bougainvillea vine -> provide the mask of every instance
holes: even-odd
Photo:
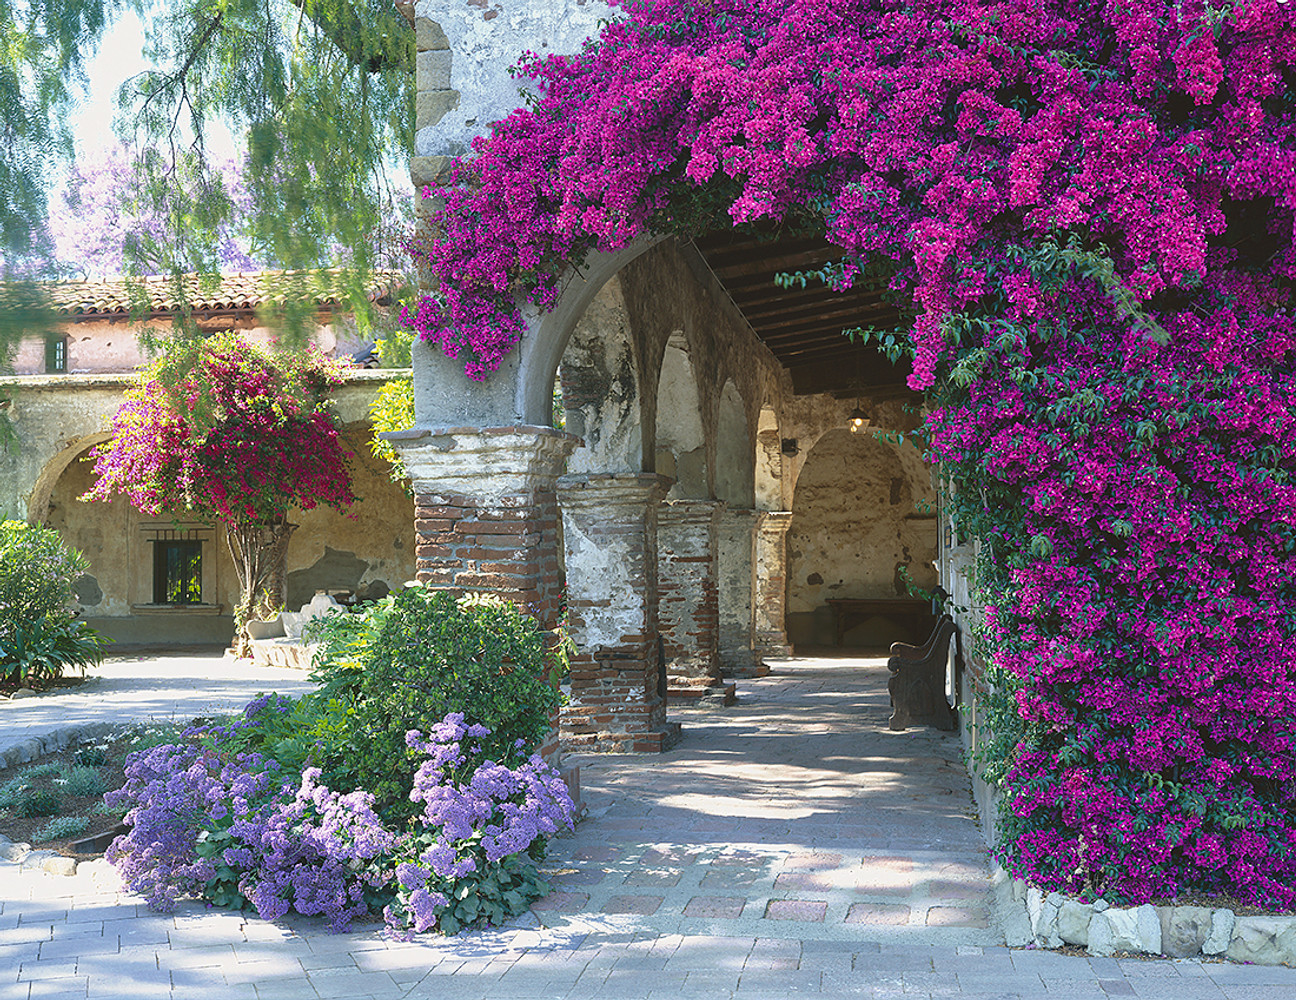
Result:
[[[1278,0],[1142,0],[1105,4],[1071,0],[831,0],[736,0],[721,7],[678,0],[630,0],[617,20],[575,55],[528,59],[520,69],[537,93],[459,163],[426,255],[439,287],[406,317],[420,335],[485,379],[525,332],[518,298],[551,308],[566,273],[590,253],[619,248],[646,234],[696,235],[733,226],[818,232],[843,251],[830,283],[845,288],[861,274],[887,273],[893,299],[913,317],[910,386],[932,393],[931,456],[942,463],[957,528],[980,543],[990,717],[998,720],[1006,807],[1001,858],[1042,885],[1140,901],[1189,889],[1228,890],[1249,901],[1296,905],[1296,676],[1295,435],[1296,336],[1290,287],[1296,268],[1296,8]]]

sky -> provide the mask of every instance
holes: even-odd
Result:
[[[87,95],[73,116],[73,131],[79,153],[87,153],[115,143],[117,139],[111,126],[116,113],[115,93],[124,80],[150,67],[141,56],[144,40],[141,22],[133,11],[124,11],[103,37],[96,54],[87,65],[88,86]],[[206,137],[209,150],[219,157],[232,156],[237,146],[230,131],[218,123],[210,126]]]

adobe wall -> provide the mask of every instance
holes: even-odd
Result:
[[[169,319],[138,322],[123,318],[69,322],[61,324],[67,340],[66,373],[71,374],[129,373],[147,363],[148,359],[137,339],[145,326],[163,335],[172,328]],[[45,339],[28,337],[21,341],[15,356],[13,370],[16,375],[38,375],[53,374],[46,371]],[[326,356],[350,355],[360,346],[341,331],[336,332],[331,324],[323,323],[311,334],[311,342]],[[253,320],[242,320],[231,324],[247,341],[266,347],[274,345],[274,332]]]

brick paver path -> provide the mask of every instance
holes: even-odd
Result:
[[[574,835],[554,841],[550,864],[557,890],[513,927],[406,943],[388,940],[372,926],[332,936],[315,920],[294,919],[271,923],[190,903],[170,917],[151,913],[101,864],[87,865],[73,878],[0,868],[0,1000],[69,997],[278,1000],[352,998],[458,1000],[572,998],[781,1000],[801,996],[1001,1000],[1073,1000],[1125,996],[1162,1000],[1283,1000],[1296,995],[1296,971],[1193,961],[1099,959],[1001,948],[986,895],[984,860],[954,739],[923,731],[895,735],[885,730],[884,666],[875,661],[794,661],[783,663],[771,677],[740,684],[741,704],[728,710],[681,712],[688,734],[679,748],[660,758],[581,758],[590,817]]]

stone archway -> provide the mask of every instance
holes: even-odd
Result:
[[[112,435],[106,431],[100,431],[74,438],[45,464],[37,478],[28,499],[28,521],[33,524],[44,524],[48,517],[52,494],[61,477],[73,462],[87,454],[91,448],[110,439]]]
[[[906,612],[869,614],[853,624],[839,619],[842,609],[829,601],[866,599],[884,601],[909,598],[906,577],[919,587],[930,589],[936,584],[937,537],[934,490],[929,469],[915,448],[838,427],[823,434],[812,448],[798,478],[787,539],[787,630],[792,642],[820,646],[836,645],[885,646],[898,639],[920,643],[925,636],[917,633]]]

